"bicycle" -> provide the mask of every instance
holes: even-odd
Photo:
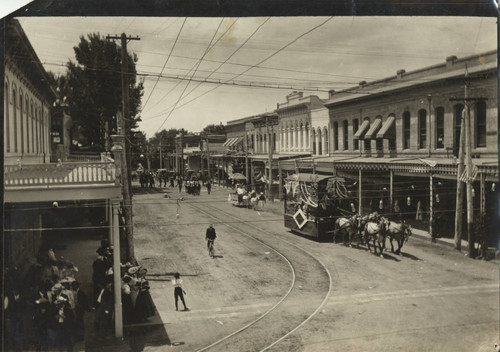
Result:
[[[215,241],[211,240],[209,242],[208,252],[209,250],[209,255],[212,259],[213,258],[215,257],[214,242]]]

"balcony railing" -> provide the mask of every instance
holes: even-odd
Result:
[[[34,187],[58,185],[106,184],[115,183],[116,176],[116,170],[114,162],[109,161],[103,162],[74,162],[50,164],[20,165],[4,165],[4,183],[5,187],[33,186]]]

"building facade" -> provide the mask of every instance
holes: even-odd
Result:
[[[21,163],[28,164],[49,162],[51,143],[49,138],[51,126],[51,108],[56,99],[55,89],[49,84],[50,80],[18,21],[11,20],[6,22],[4,96],[4,143],[5,149],[4,161],[6,165]]]

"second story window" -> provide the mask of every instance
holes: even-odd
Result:
[[[403,113],[403,149],[409,149],[410,147],[410,135],[411,137],[410,128],[410,112],[407,111]]]
[[[344,150],[348,150],[348,122],[349,121],[345,120],[343,122],[343,148]]]
[[[444,109],[443,107],[439,107],[435,109],[436,123],[436,148],[444,148]]]
[[[359,121],[358,119],[354,119],[353,122],[353,133],[356,133],[358,131],[359,127]],[[353,145],[354,150],[358,150],[359,148],[359,140],[354,138]]]
[[[486,102],[477,102],[475,109],[475,137],[476,147],[486,147]]]
[[[458,104],[454,106],[454,132],[453,151],[454,156],[458,156],[459,151],[461,130],[462,114],[464,107],[462,104]]]
[[[335,151],[339,150],[338,149],[338,143],[339,135],[338,126],[338,122],[334,122],[333,129],[333,135],[334,139],[333,144],[334,142],[333,149]]]
[[[419,148],[422,149],[426,148],[426,136],[427,138],[426,127],[427,117],[426,110],[422,109],[418,111],[418,118],[419,138]]]

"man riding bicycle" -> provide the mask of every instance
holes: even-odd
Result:
[[[213,226],[213,224],[210,224],[206,231],[207,248],[210,250],[210,247],[213,246],[216,237],[216,232]]]

